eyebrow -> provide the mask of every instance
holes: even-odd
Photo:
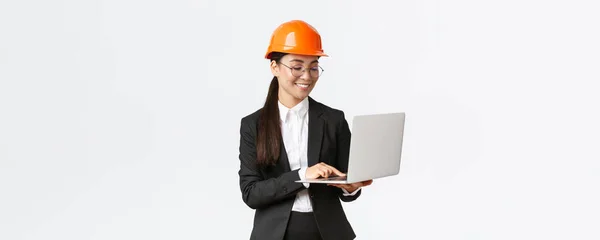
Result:
[[[297,62],[304,63],[304,61],[299,59],[293,59],[288,62]],[[318,63],[318,60],[315,60],[311,62],[311,64],[314,63]]]

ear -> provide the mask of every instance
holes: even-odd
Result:
[[[279,75],[279,69],[277,64],[275,60],[271,61],[270,66],[271,71],[274,76],[278,77]]]

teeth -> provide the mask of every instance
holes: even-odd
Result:
[[[296,84],[302,87],[306,88],[310,85],[306,84],[298,84],[298,83]]]

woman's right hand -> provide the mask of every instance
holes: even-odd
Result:
[[[307,169],[305,175],[306,179],[315,179],[320,177],[324,177],[326,178],[332,175],[340,176],[344,176],[346,175],[335,168],[326,164],[322,162],[317,164],[316,164],[308,168]]]

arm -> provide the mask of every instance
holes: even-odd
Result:
[[[239,151],[240,167],[239,171],[240,185],[243,200],[250,208],[255,209],[264,207],[290,197],[294,197],[299,190],[304,186],[300,183],[294,182],[300,179],[298,170],[284,173],[278,177],[274,178],[264,179],[255,163],[256,161],[255,131],[253,131],[249,124],[242,121],[240,131],[240,144]]]
[[[350,147],[351,133],[344,113],[342,112],[340,121],[337,126],[337,151],[336,168],[342,172],[347,174],[348,168],[348,164]],[[358,189],[357,191],[350,194],[342,189],[336,187],[335,191],[337,191],[339,197],[342,201],[346,202],[350,202],[356,200],[361,194],[362,190]]]

